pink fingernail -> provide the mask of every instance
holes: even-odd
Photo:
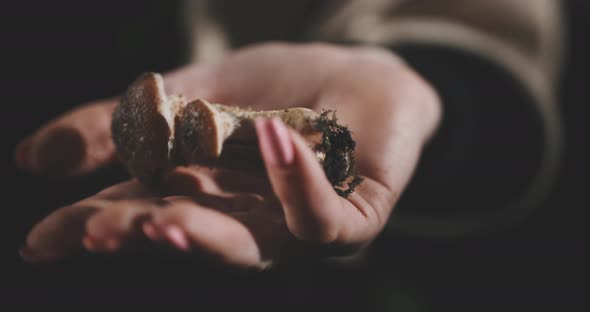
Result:
[[[185,234],[179,227],[175,226],[168,226],[165,231],[165,235],[171,243],[172,243],[178,248],[185,251],[189,249],[189,242]]]
[[[120,241],[116,238],[110,238],[105,242],[105,246],[108,251],[116,251],[120,246]]]
[[[161,237],[158,231],[154,225],[149,222],[145,222],[142,226],[143,231],[146,236],[150,239],[156,241],[161,240]]]
[[[287,128],[283,122],[278,119],[274,118],[270,120],[257,120],[256,123],[257,132],[259,137],[261,151],[264,158],[272,165],[282,167],[290,165],[294,159],[294,150],[292,141]]]
[[[82,242],[83,246],[89,251],[91,252],[95,252],[97,251],[97,247],[95,242],[94,241],[90,236],[87,235],[83,237]]]

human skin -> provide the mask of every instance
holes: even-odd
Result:
[[[93,196],[56,210],[32,228],[21,251],[22,258],[29,262],[52,262],[87,251],[110,253],[128,249],[140,238],[148,238],[156,244],[166,244],[181,251],[200,253],[225,264],[241,267],[265,267],[274,260],[295,251],[324,256],[348,255],[368,245],[383,229],[400,195],[408,184],[423,149],[437,129],[441,116],[440,101],[430,85],[390,51],[366,47],[354,48],[320,44],[293,44],[272,43],[249,47],[228,55],[218,63],[195,64],[164,75],[167,94],[181,93],[188,99],[202,98],[212,102],[264,110],[300,107],[335,110],[340,123],[349,127],[357,144],[356,152],[357,166],[365,181],[348,198],[336,194],[312,151],[299,135],[278,120],[257,120],[258,147],[264,168],[252,167],[238,150],[234,159],[228,158],[227,167],[213,168],[194,166],[178,168],[165,177],[162,190],[150,190],[133,179],[110,187]],[[112,99],[88,104],[50,122],[21,143],[16,150],[17,165],[36,174],[72,175],[86,174],[116,161],[114,146],[110,140],[110,118],[117,99]],[[60,145],[67,145],[71,157],[56,157],[50,154]],[[69,159],[67,163],[58,163],[61,158]]]

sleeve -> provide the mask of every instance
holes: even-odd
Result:
[[[549,192],[558,172],[562,141],[559,111],[556,106],[555,96],[560,64],[561,16],[558,2],[549,0],[511,0],[385,1],[349,1],[334,12],[318,30],[318,37],[384,46],[390,48],[433,85],[442,99],[444,115],[442,124],[436,136],[425,149],[415,175],[392,214],[387,231],[432,238],[446,238],[467,236],[503,230],[529,216]]]

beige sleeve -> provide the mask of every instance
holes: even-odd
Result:
[[[358,0],[343,2],[317,29],[317,36],[323,38],[353,40],[360,42],[380,44],[411,43],[441,44],[471,51],[490,58],[507,67],[527,83],[538,95],[549,96],[547,86],[554,86],[557,77],[562,51],[562,27],[560,2],[556,0],[442,0]]]
[[[452,227],[451,233],[463,233],[461,227],[472,228],[474,223],[489,222],[502,226],[528,216],[549,191],[559,168],[562,141],[559,111],[556,105],[556,87],[559,75],[563,43],[561,6],[558,0],[399,0],[359,0],[355,1],[344,1],[319,25],[314,34],[320,40],[340,40],[371,44],[392,46],[400,44],[441,45],[474,53],[494,63],[508,71],[527,88],[537,104],[544,123],[545,152],[542,168],[526,192],[508,207],[499,209],[497,215],[487,219],[457,219],[452,222],[437,219],[407,220],[392,220],[394,226],[404,232],[428,236],[438,236]]]

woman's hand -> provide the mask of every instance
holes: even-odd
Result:
[[[299,135],[277,120],[258,120],[256,126],[260,153],[266,170],[252,168],[238,158],[231,168],[208,168],[196,166],[178,168],[165,178],[164,188],[156,194],[134,180],[113,186],[91,197],[56,211],[36,225],[28,235],[27,245],[21,252],[25,259],[34,262],[54,261],[82,251],[113,252],[126,248],[141,237],[172,246],[180,250],[203,253],[230,265],[260,267],[303,246],[313,246],[314,253],[328,256],[350,253],[370,243],[383,228],[398,198],[410,179],[423,147],[436,129],[440,116],[440,104],[434,91],[391,52],[373,48],[344,48],[322,44],[304,45],[266,44],[245,49],[225,57],[218,63],[193,65],[164,76],[168,94],[181,93],[188,99],[204,98],[211,102],[248,107],[259,110],[304,107],[335,110],[340,123],[348,126],[357,144],[356,156],[358,168],[365,180],[346,200],[335,193],[316,158]],[[109,101],[84,107],[47,125],[17,148],[17,161],[22,167],[34,172],[51,172],[55,174],[84,174],[115,160],[114,148],[110,140],[110,115],[115,101]],[[72,155],[66,163],[59,163],[51,154],[55,148],[42,147],[64,145]]]

